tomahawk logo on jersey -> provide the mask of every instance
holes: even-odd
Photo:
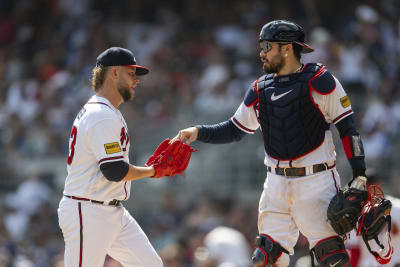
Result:
[[[98,96],[93,96],[85,105],[78,114],[73,124],[70,136],[69,145],[69,153],[67,161],[68,165],[68,175],[66,179],[64,194],[69,195],[86,198],[105,201],[110,201],[114,199],[125,200],[129,198],[131,182],[118,183],[112,182],[104,177],[100,169],[100,165],[109,162],[123,160],[129,163],[129,156],[130,140],[127,129],[126,123],[118,109],[114,108],[112,104],[106,99]]]

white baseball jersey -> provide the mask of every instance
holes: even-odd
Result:
[[[127,200],[130,195],[131,182],[113,182],[106,179],[103,175],[100,169],[100,165],[109,162],[123,160],[129,163],[129,157],[130,139],[128,133],[128,127],[121,113],[106,99],[95,95],[87,102],[78,114],[73,124],[70,136],[69,147],[69,153],[67,163],[68,174],[65,183],[64,195],[86,198],[99,201],[110,201],[114,199],[121,200]]]
[[[64,197],[60,200],[58,212],[59,225],[63,233],[65,244],[64,263],[66,267],[100,267],[104,266],[105,256],[109,255],[127,267],[145,267],[149,266],[162,267],[162,261],[154,249],[140,226],[123,205],[115,206],[90,202],[85,199],[109,202],[115,199],[120,200],[129,199],[131,182],[111,182],[104,177],[100,169],[101,164],[122,160],[129,162],[129,137],[126,124],[120,112],[105,98],[93,96],[84,106],[77,116],[73,124],[70,136],[68,161],[68,174],[65,184],[64,195],[77,197],[82,199],[75,199]]]
[[[313,99],[313,101],[324,116],[327,123],[337,123],[353,113],[350,102],[347,95],[339,81],[335,77],[336,88],[329,94],[323,95],[313,90],[311,94]],[[333,163],[336,158],[335,147],[334,145],[331,131],[327,130],[325,133],[325,138],[322,144],[315,150],[297,159],[290,161],[279,161],[266,154],[265,159],[265,165],[270,166],[288,167],[289,167],[290,162],[292,167],[303,167],[326,162],[329,163]],[[234,124],[243,131],[252,135],[260,126],[258,119],[258,103],[248,106],[243,101],[231,119]]]

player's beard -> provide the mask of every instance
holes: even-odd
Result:
[[[270,60],[272,61],[268,61],[269,65],[268,66],[264,64],[263,65],[263,69],[264,73],[268,74],[271,73],[279,73],[282,68],[284,67],[285,63],[285,59],[280,54],[275,56]]]
[[[134,94],[131,91],[130,87],[128,85],[119,83],[117,89],[123,99],[125,103],[126,102],[133,99],[134,98]]]

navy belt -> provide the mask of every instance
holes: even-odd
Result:
[[[75,200],[86,201],[87,201],[98,204],[114,206],[120,206],[121,202],[122,201],[118,200],[115,199],[107,203],[104,201],[99,201],[86,198],[82,198],[73,196],[64,195],[65,197],[70,198]]]
[[[309,167],[288,167],[282,168],[278,167],[272,168],[274,167],[267,166],[267,171],[270,172],[280,175],[288,177],[299,177],[308,175],[324,171],[331,169],[336,166],[336,162],[331,166],[330,166],[326,163],[316,164]]]

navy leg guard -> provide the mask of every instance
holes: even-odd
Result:
[[[275,241],[267,235],[264,234],[256,237],[256,248],[252,256],[253,267],[274,267],[276,262],[283,252],[289,254],[287,250],[282,247]]]
[[[311,251],[313,252],[317,260],[321,267],[332,267],[330,266],[339,267],[351,267],[349,256],[345,248],[343,240],[339,236],[334,236],[322,240],[317,243]],[[314,266],[313,259],[312,260],[312,266]]]

